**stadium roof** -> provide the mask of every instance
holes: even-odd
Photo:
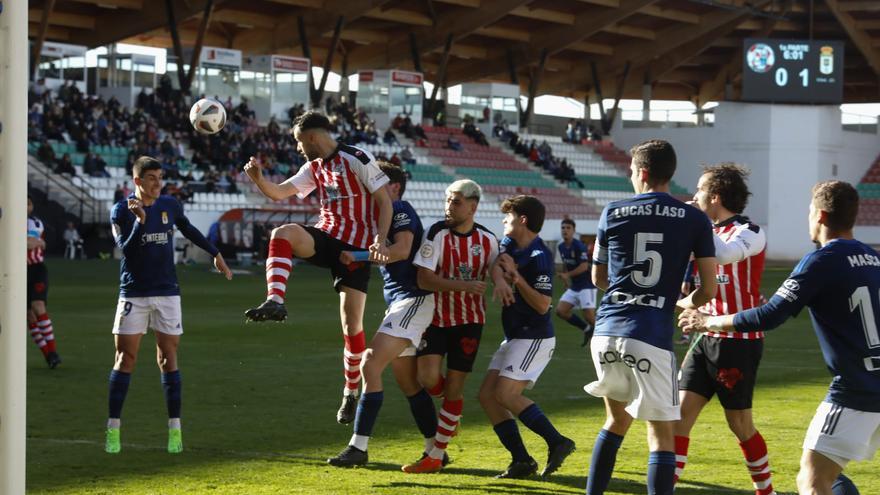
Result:
[[[518,82],[526,93],[533,75],[540,81],[537,93],[582,98],[595,87],[591,62],[595,63],[603,95],[614,95],[625,71],[624,98],[641,98],[644,81],[653,83],[653,98],[705,102],[724,98],[726,82],[732,82],[736,98],[741,70],[742,38],[752,37],[846,39],[844,101],[849,102],[880,102],[880,0],[617,0],[215,0],[203,44],[243,50],[244,54],[303,54],[302,25],[314,65],[322,66],[332,45],[334,28],[340,16],[344,17],[332,65],[334,71],[387,68],[413,69],[418,62],[429,81],[436,80],[444,61],[443,51],[451,33],[446,77],[448,85],[476,81]],[[172,47],[166,4],[172,3],[183,46],[195,44],[207,0],[29,0],[29,35],[38,38],[47,11],[46,39],[95,47],[115,41],[161,47]]]

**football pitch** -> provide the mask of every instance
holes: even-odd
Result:
[[[50,261],[49,307],[64,364],[50,371],[34,345],[28,341],[27,492],[35,494],[447,494],[583,494],[593,441],[605,418],[601,401],[586,395],[581,387],[596,377],[586,349],[580,347],[581,333],[555,317],[557,344],[554,358],[529,396],[537,402],[563,434],[577,441],[578,449],[549,480],[494,480],[507,465],[510,457],[496,438],[475,397],[489,359],[502,338],[498,305],[491,304],[476,367],[466,390],[461,432],[449,445],[452,463],[438,475],[406,475],[399,467],[418,458],[424,446],[405,400],[387,371],[385,401],[369,447],[370,464],[358,469],[338,469],[324,462],[347,445],[352,429],[334,422],[342,391],[342,346],[337,300],[327,272],[303,264],[295,269],[288,291],[289,320],[282,324],[244,324],[243,310],[264,300],[265,285],[261,266],[228,282],[203,266],[177,267],[182,289],[185,333],[179,355],[183,384],[184,454],[166,454],[166,415],[152,335],[145,336],[122,417],[122,453],[113,456],[103,453],[103,434],[107,411],[107,379],[113,360],[112,323],[118,291],[118,261]],[[830,381],[806,311],[768,336],[754,406],[756,424],[767,442],[775,487],[779,493],[792,493],[805,430]],[[689,461],[677,494],[754,494],[736,439],[729,431],[717,401],[710,402],[692,433]],[[644,494],[647,456],[644,424],[636,422],[622,446],[608,494]],[[880,474],[875,461],[852,464],[846,471],[865,495],[878,493]],[[374,271],[365,319],[369,340],[382,317],[381,277]],[[545,442],[520,425],[527,446],[542,468],[546,459]],[[767,269],[764,279],[764,294],[771,295],[791,267]]]

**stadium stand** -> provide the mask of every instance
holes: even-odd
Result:
[[[859,214],[857,218],[857,225],[880,225],[880,156],[879,154],[870,167],[857,185],[857,189],[860,197]]]

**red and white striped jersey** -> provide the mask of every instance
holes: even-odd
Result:
[[[304,198],[316,189],[321,206],[319,217],[315,227],[333,237],[354,247],[366,249],[373,243],[378,217],[378,209],[374,204],[372,194],[390,180],[379,168],[373,156],[367,151],[349,145],[339,145],[329,157],[313,160],[303,165],[297,173],[286,181],[296,187],[300,198]]]
[[[43,225],[43,221],[36,217],[28,217],[27,228],[27,233],[28,237],[35,237],[38,239],[42,239],[45,228]],[[43,248],[27,249],[27,265],[35,265],[38,263],[42,263],[44,258]]]
[[[416,266],[432,270],[445,279],[486,281],[489,269],[499,253],[498,240],[493,233],[477,223],[469,233],[463,234],[450,230],[442,220],[430,227],[426,232],[420,248],[413,261]],[[472,323],[485,324],[486,305],[483,295],[449,291],[435,293],[435,311],[432,325],[440,327],[448,327]]]
[[[738,215],[714,226],[716,251],[718,291],[715,298],[699,309],[709,315],[729,315],[761,305],[760,285],[765,261],[766,236],[761,228],[744,216]],[[764,335],[761,330],[746,332],[727,331],[723,332],[708,332],[708,336],[743,339],[762,339]],[[700,284],[698,275],[694,282]]]

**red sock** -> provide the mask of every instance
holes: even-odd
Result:
[[[674,477],[674,482],[678,481],[686,465],[687,461],[689,442],[689,437],[681,436],[675,436],[675,444],[676,466]]]
[[[292,262],[293,252],[290,243],[284,239],[270,239],[268,255],[266,262],[266,276],[268,292],[266,298],[283,304],[286,291],[287,280],[293,267]]]
[[[432,388],[426,389],[429,394],[430,395],[435,398],[441,398],[444,396],[445,384],[445,377],[441,374],[438,381]]]
[[[774,492],[767,448],[764,439],[758,431],[751,438],[739,444],[746,460],[746,464],[754,484],[756,495],[769,495]]]
[[[344,355],[344,371],[346,382],[345,395],[357,394],[357,391],[361,377],[361,373],[360,369],[361,359],[366,348],[365,332],[361,332],[353,336],[344,335],[345,346]]]
[[[53,326],[48,314],[37,315],[37,324],[42,335],[42,337],[46,344],[47,353],[56,351],[54,334],[53,331]]]
[[[35,322],[29,324],[29,328],[31,337],[34,342],[38,347],[44,356],[44,357],[48,355],[48,350],[47,345],[44,339],[37,323]]]
[[[436,459],[442,459],[443,454],[447,447],[451,437],[453,436],[460,419],[463,408],[463,399],[453,401],[445,399],[438,417],[438,423],[433,448],[430,456]]]

